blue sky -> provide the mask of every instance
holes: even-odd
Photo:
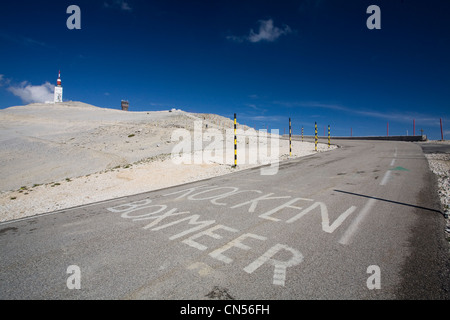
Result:
[[[416,122],[416,135],[423,129],[430,139],[440,139],[440,118],[444,124],[445,138],[450,139],[450,0],[417,1],[413,0],[319,0],[241,1],[109,0],[61,0],[27,1],[17,0],[0,3],[0,108],[26,104],[44,99],[56,84],[57,74],[61,70],[64,100],[80,101],[101,107],[119,109],[121,99],[129,100],[132,111],[152,111],[176,108],[191,112],[214,113],[231,118],[237,113],[239,122],[259,129],[263,128],[287,130],[289,116],[292,120],[294,134],[299,134],[303,125],[306,134],[313,134],[316,121],[321,135],[324,127],[330,125],[334,136],[348,136],[352,127],[353,135],[386,135],[388,121],[390,135],[412,135],[414,118]],[[70,16],[65,9],[74,4],[81,8],[81,30],[69,30],[65,23]],[[369,30],[365,24],[369,16],[366,11],[370,5],[378,5],[381,11],[381,29]]]

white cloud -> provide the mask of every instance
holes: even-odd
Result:
[[[259,21],[260,25],[258,33],[255,33],[252,29],[248,38],[250,42],[254,42],[267,41],[272,42],[279,38],[280,36],[288,34],[292,32],[291,28],[289,26],[285,26],[281,29],[273,25],[273,20],[269,19],[270,20],[263,20]]]
[[[47,101],[53,101],[54,97],[54,88],[55,86],[48,82],[46,82],[39,86],[34,86],[26,82],[22,82],[19,86],[11,86],[6,89],[21,99],[24,103],[43,103]]]
[[[127,2],[123,1],[122,1],[120,5],[121,6],[121,10],[126,11],[132,11],[132,9]]]
[[[105,1],[104,3],[104,7],[106,8],[119,9],[119,10],[131,12],[132,10],[131,6],[125,1],[123,0],[115,0],[111,1]]]
[[[0,38],[9,42],[12,42],[19,45],[27,47],[37,48],[41,47],[42,48],[51,48],[50,46],[43,42],[35,39],[30,38],[15,34],[10,34],[2,32],[0,32]]]
[[[268,116],[260,115],[253,116],[241,115],[240,118],[244,119],[248,119],[251,121],[256,121],[270,123],[282,122],[286,120],[286,118],[285,116],[273,115]]]
[[[425,114],[421,114],[416,112],[395,112],[387,111],[383,112],[367,110],[361,110],[353,109],[348,107],[335,104],[329,104],[317,102],[289,102],[275,101],[272,103],[288,107],[296,107],[319,108],[327,109],[335,111],[341,111],[345,113],[349,113],[367,117],[374,118],[397,121],[399,122],[408,123],[412,122],[415,119],[417,123],[421,123],[425,125],[435,125],[439,123],[439,118]]]
[[[9,85],[10,83],[10,79],[5,78],[3,74],[0,74],[0,87]]]
[[[242,41],[246,40],[247,37],[231,36],[227,36],[226,39],[236,42],[244,42]]]
[[[240,37],[236,36],[228,36],[227,39],[238,42],[248,41],[254,43],[263,41],[272,42],[276,40],[283,35],[288,35],[286,34],[292,33],[292,30],[289,26],[285,25],[281,28],[275,26],[272,19],[266,20],[259,20],[259,28],[258,33],[251,29],[248,36],[244,36]]]

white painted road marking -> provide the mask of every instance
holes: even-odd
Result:
[[[327,208],[325,204],[321,202],[317,202],[312,205],[290,219],[285,222],[287,223],[291,223],[297,220],[311,211],[319,207],[321,212],[322,226],[322,230],[328,233],[333,233],[343,222],[351,213],[353,213],[356,208],[357,207],[353,206],[348,209],[343,213],[330,225],[329,216]]]
[[[142,228],[146,230],[157,231],[176,226],[188,226],[189,229],[180,232],[177,228],[173,228],[174,232],[178,232],[167,239],[172,240],[179,239],[186,245],[201,251],[212,249],[209,256],[226,264],[233,263],[233,259],[223,253],[235,248],[246,251],[253,251],[251,247],[244,243],[252,239],[265,242],[268,238],[260,235],[249,233],[244,233],[220,247],[215,249],[205,245],[206,237],[222,241],[224,232],[236,233],[240,230],[215,223],[217,220],[203,220],[200,214],[193,214],[188,211],[178,212],[178,208],[170,208],[165,204],[154,204],[152,199],[145,199],[115,206],[107,209],[108,211],[120,214],[121,217],[136,222],[153,220]],[[275,269],[272,281],[274,285],[284,286],[286,281],[286,272],[288,268],[300,264],[303,260],[303,256],[299,251],[284,244],[276,244],[246,267],[244,271],[251,274],[265,264],[273,265]],[[314,199],[294,198],[262,215],[262,218],[278,222],[283,220],[269,216],[285,209],[291,209],[301,211],[297,216],[291,219],[290,223],[297,220],[303,215],[316,209],[320,209],[322,220],[322,226],[325,232],[331,233],[354,211],[355,207],[350,208],[342,214],[330,225],[327,208],[324,203],[318,202],[303,211],[301,207],[293,206],[296,202],[301,200],[310,202]],[[240,190],[236,187],[213,187],[199,186],[171,193],[163,196],[177,195],[176,200],[184,197],[189,201],[208,201],[220,207],[227,204],[215,200],[228,198],[232,199],[233,195],[249,191],[261,194],[261,190]],[[261,207],[266,207],[267,201],[292,198],[289,196],[274,196],[273,192],[229,207],[236,208],[248,206],[248,212],[255,212],[259,203]],[[290,257],[285,260],[273,259],[281,250],[290,253]],[[188,235],[186,239],[180,239]]]
[[[390,177],[391,173],[391,172],[389,169],[385,174],[381,182],[380,183],[381,187],[382,186],[386,185]]]
[[[215,239],[219,240],[222,239],[222,236],[212,232],[221,229],[231,232],[238,232],[239,230],[232,228],[227,227],[219,224],[215,226],[204,231],[198,233],[182,241],[184,243],[199,250],[203,251],[207,249],[208,247],[195,241],[193,241],[203,236],[208,236]]]
[[[253,238],[259,240],[264,241],[268,238],[261,236],[257,235],[248,233],[246,233],[231,241],[222,247],[215,250],[209,254],[212,257],[223,262],[228,264],[234,261],[230,258],[222,254],[233,247],[235,247],[239,248],[243,250],[248,250],[252,249],[248,246],[242,243],[243,240],[247,238]]]
[[[372,208],[377,199],[371,198],[366,204],[363,208],[360,213],[357,217],[352,223],[346,231],[338,242],[344,245],[348,245],[352,237],[356,231],[359,225]],[[385,186],[389,180],[391,175],[391,169],[386,171],[380,184],[381,186]],[[389,165],[392,166],[395,164],[397,156],[397,148],[395,148],[394,157]]]
[[[346,231],[342,237],[338,242],[344,245],[345,245],[349,244],[352,237],[358,228],[359,225],[369,212],[377,200],[373,198],[370,198],[359,214]]]
[[[380,184],[382,186],[386,185],[389,179],[391,174],[391,170],[388,170],[385,174]],[[395,148],[394,157],[391,162],[390,164],[391,168],[395,164],[397,156],[397,148]]]
[[[259,215],[259,217],[273,221],[281,221],[281,220],[276,218],[270,217],[273,214],[285,208],[290,208],[300,210],[304,209],[301,207],[292,206],[294,203],[301,200],[306,201],[314,201],[313,199],[295,198],[288,202],[263,214]]]
[[[298,251],[285,245],[277,244],[265,253],[255,261],[251,263],[251,264],[244,268],[244,271],[251,274],[269,260],[275,267],[273,279],[273,285],[279,285],[284,286],[286,277],[286,268],[294,266],[300,264],[303,260],[303,255]],[[280,261],[271,258],[281,250],[290,251],[293,255],[291,259],[287,261]]]

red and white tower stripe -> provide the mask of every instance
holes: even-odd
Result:
[[[61,81],[60,70],[59,72],[57,82],[57,86],[61,86]]]

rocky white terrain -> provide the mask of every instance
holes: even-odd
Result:
[[[35,104],[8,108],[0,111],[0,209],[0,222],[114,198],[158,189],[220,175],[260,165],[261,161],[254,162],[240,158],[237,168],[233,168],[234,154],[233,147],[223,150],[224,156],[213,161],[193,161],[179,164],[172,160],[172,152],[179,143],[176,133],[188,133],[194,138],[194,128],[200,124],[202,133],[214,129],[225,136],[226,130],[234,131],[234,120],[213,114],[195,114],[177,110],[150,112],[129,112],[97,107],[79,102],[65,102],[56,104]],[[289,141],[279,139],[278,160],[304,156],[315,153],[313,143],[292,141],[292,156],[289,156]],[[256,154],[255,149],[247,140],[246,154]],[[326,145],[319,144],[319,152],[333,150]],[[250,128],[239,125],[238,129],[245,131]]]

